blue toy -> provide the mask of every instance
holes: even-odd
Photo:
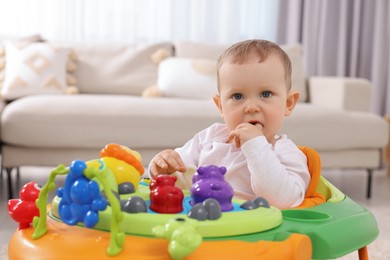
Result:
[[[83,176],[83,173],[87,166],[84,161],[76,160],[71,164],[69,173],[66,178],[64,187],[57,190],[57,195],[61,198],[61,202],[59,204],[59,213],[62,220],[69,225],[75,225],[79,222],[83,222],[85,226],[90,228],[94,227],[99,220],[98,211],[104,211],[107,207],[107,200],[102,198],[100,194],[100,188],[97,182],[93,180],[90,180]]]

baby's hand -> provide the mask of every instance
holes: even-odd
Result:
[[[231,131],[228,137],[228,142],[232,141],[233,140],[234,141],[237,148],[240,148],[242,144],[258,136],[264,135],[263,134],[263,130],[262,132],[263,126],[259,123],[258,123],[254,125],[250,123],[240,123],[235,129]]]
[[[177,171],[184,172],[187,170],[179,154],[175,151],[171,149],[168,149],[161,152],[155,156],[151,162],[150,167],[150,173],[152,176],[156,176],[162,174],[170,174]]]
[[[176,172],[171,175],[173,175],[177,177],[177,182],[176,180],[175,186],[183,190],[188,190],[191,188],[192,184],[192,178],[195,173],[196,173],[197,169],[195,166],[193,166],[189,165],[188,167],[187,165],[187,170],[183,173]]]

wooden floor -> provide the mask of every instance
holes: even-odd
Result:
[[[376,217],[380,230],[380,234],[378,239],[390,241],[390,177],[382,170],[374,172],[373,183],[372,198],[369,200],[365,199],[367,175],[365,171],[358,170],[354,171],[328,170],[323,170],[323,176],[341,190],[348,196],[355,201],[369,209]],[[17,224],[8,216],[7,203],[7,179],[4,173],[0,180],[0,259],[7,259],[7,245],[12,233],[17,229]],[[20,180],[14,179],[17,191],[26,183],[30,181],[34,181],[41,185],[45,184],[48,176],[52,168],[42,168],[26,167],[21,169]],[[60,179],[57,185],[62,185],[64,179]],[[12,176],[17,177],[14,171]]]

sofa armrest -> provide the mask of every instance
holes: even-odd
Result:
[[[312,77],[308,79],[309,85],[309,91],[310,103],[336,109],[342,110],[365,111],[370,111],[371,99],[371,91],[372,85],[367,79],[359,78],[335,77]]]

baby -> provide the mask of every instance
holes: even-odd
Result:
[[[247,40],[233,45],[222,54],[217,63],[218,94],[213,97],[225,124],[216,123],[198,133],[182,147],[162,151],[153,158],[149,166],[149,175],[170,174],[176,172],[185,173],[189,165],[199,166],[210,165],[225,166],[228,170],[224,177],[233,187],[235,197],[246,200],[261,196],[268,200],[271,205],[280,208],[294,207],[300,205],[304,198],[310,179],[306,156],[299,149],[286,135],[278,135],[285,118],[291,114],[297,102],[299,96],[298,92],[291,90],[291,75],[292,71],[290,59],[284,51],[277,45],[271,42],[263,40]]]

